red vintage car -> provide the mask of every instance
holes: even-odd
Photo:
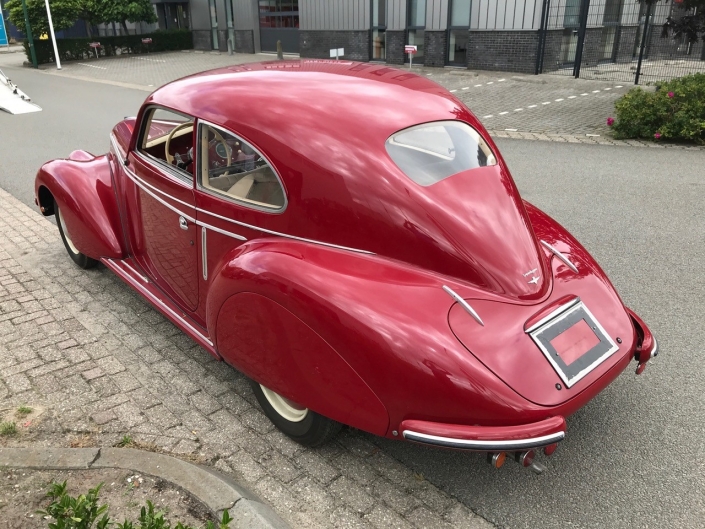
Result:
[[[169,83],[149,96],[135,118],[126,118],[112,130],[109,153],[98,157],[81,150],[43,165],[36,178],[36,199],[43,215],[54,215],[69,256],[83,269],[103,263],[212,355],[247,375],[264,412],[282,431],[303,444],[317,445],[331,438],[345,424],[377,435],[443,447],[487,452],[496,467],[510,454],[528,467],[539,448],[549,455],[566,434],[566,419],[608,385],[635,359],[640,374],[658,346],[644,322],[623,304],[604,272],[577,240],[547,214],[522,200],[498,149],[477,118],[457,98],[429,79],[382,65],[339,61],[297,60],[236,66],[207,72]]]

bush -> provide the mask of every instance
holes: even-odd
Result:
[[[90,38],[73,38],[57,39],[57,45],[61,61],[82,60],[95,57],[95,50],[88,45],[92,42],[100,42],[101,47],[97,48],[99,57],[114,56],[120,54],[141,54],[149,52],[158,52],[180,50],[193,48],[192,33],[188,30],[170,30],[166,31],[158,31],[148,34]],[[37,59],[39,64],[55,62],[53,47],[51,40],[34,40]],[[31,56],[27,41],[24,40],[24,47],[27,58],[31,62]],[[152,38],[152,44],[142,44],[142,38]]]
[[[616,117],[613,127],[616,138],[638,138],[684,140],[704,144],[705,140],[705,74],[698,73],[664,82],[656,83],[656,92],[647,92],[640,88],[632,89],[615,103]]]

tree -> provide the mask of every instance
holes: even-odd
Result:
[[[104,2],[101,0],[80,0],[80,9],[78,13],[78,17],[85,22],[86,30],[89,38],[92,38],[92,29],[93,27],[105,22],[104,7]]]
[[[662,27],[661,37],[664,38],[671,36],[675,38],[685,37],[689,42],[694,43],[702,39],[705,43],[705,0],[672,0],[678,6],[674,17],[669,17]],[[649,4],[655,4],[660,0],[639,0],[644,3]]]
[[[134,23],[138,22],[155,23],[157,20],[156,14],[150,0],[96,0],[103,5],[103,9],[102,14],[105,22],[117,22],[121,24],[123,30],[127,35],[127,21]]]
[[[51,0],[50,5],[54,30],[58,31],[72,27],[77,19],[80,9],[81,4],[83,0]],[[47,16],[45,0],[26,0],[29,21],[32,32],[35,38],[49,33],[49,26]],[[25,20],[21,0],[8,0],[5,4],[5,8],[8,12],[8,19],[18,28],[25,28]]]

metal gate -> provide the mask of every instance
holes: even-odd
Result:
[[[592,79],[642,83],[670,79],[697,72],[705,72],[705,46],[702,40],[696,43],[688,43],[685,39],[661,38],[662,27],[668,17],[676,19],[691,13],[674,2],[662,2],[647,5],[631,0],[543,0],[536,69],[536,73],[547,73]]]

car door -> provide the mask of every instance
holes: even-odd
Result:
[[[126,194],[129,227],[128,232],[133,256],[160,288],[175,301],[189,311],[195,311],[198,305],[198,253],[196,237],[193,166],[192,159],[194,136],[194,118],[155,106],[144,111],[135,148],[128,155],[128,167],[132,188]]]
[[[198,207],[199,241],[201,253],[201,278],[203,285],[200,291],[203,306],[213,274],[221,265],[224,256],[243,242],[263,236],[262,226],[266,217],[283,212],[287,202],[284,188],[277,173],[261,152],[235,133],[207,122],[199,121],[197,137],[197,168],[196,203]]]

